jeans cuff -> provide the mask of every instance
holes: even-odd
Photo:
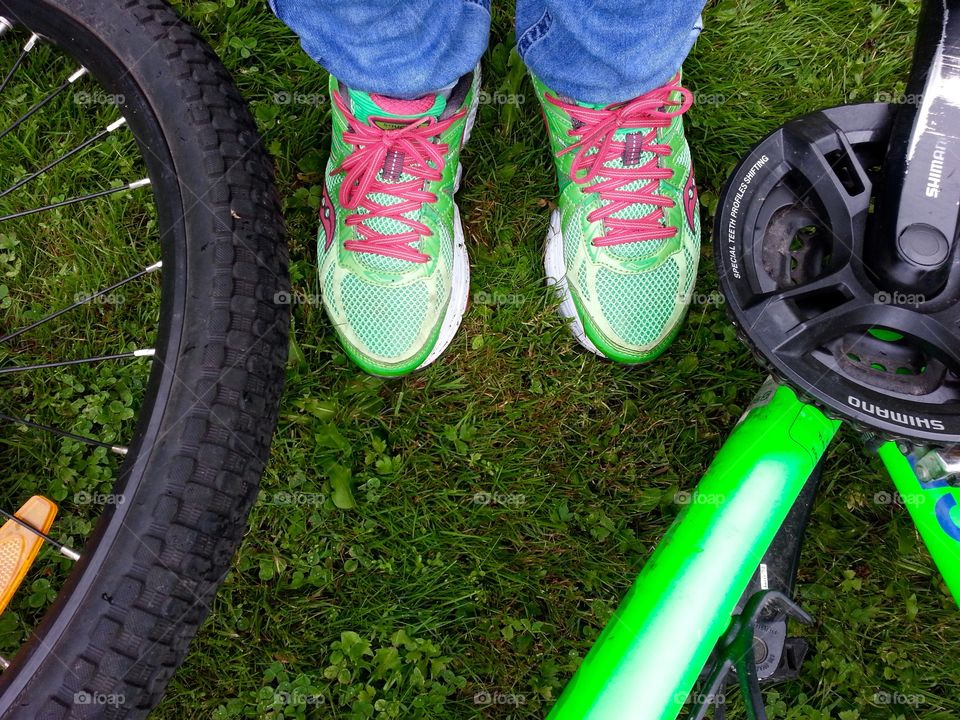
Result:
[[[522,34],[517,40],[517,47],[518,53],[522,59],[531,46],[546,36],[553,24],[553,18],[549,9],[545,9],[540,19],[532,26],[522,33]]]

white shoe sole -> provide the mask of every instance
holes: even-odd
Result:
[[[461,324],[468,303],[470,280],[470,264],[458,206],[454,201],[454,251],[451,284],[451,295],[438,337],[433,349],[426,359],[416,369],[421,369],[433,363],[448,348]],[[479,91],[474,96],[467,118],[461,148],[467,144],[474,125],[479,103]],[[458,164],[454,186],[454,194],[458,191],[462,175],[462,165]],[[479,88],[479,65],[475,71],[478,75]]]
[[[595,345],[586,334],[569,291],[563,254],[563,240],[561,228],[560,212],[556,208],[551,215],[544,253],[544,267],[547,284],[554,287],[560,302],[559,311],[562,316],[571,321],[569,326],[575,338],[580,345],[589,351],[601,357],[607,358]]]
[[[451,284],[451,295],[438,337],[434,348],[418,369],[424,368],[432,363],[448,348],[461,324],[468,302],[470,278],[470,265],[458,209],[454,204],[454,252]]]

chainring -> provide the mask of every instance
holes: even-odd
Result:
[[[742,160],[722,191],[714,228],[714,248],[720,283],[736,325],[773,373],[824,409],[881,435],[939,445],[960,443],[960,294],[952,291],[930,299],[912,293],[885,291],[863,259],[869,250],[875,198],[897,105],[877,103],[838,107],[816,112],[788,123],[767,136]]]

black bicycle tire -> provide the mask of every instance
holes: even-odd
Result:
[[[143,150],[161,219],[163,271],[161,326],[170,330],[159,338],[146,403],[115,489],[126,500],[104,512],[62,593],[0,679],[0,718],[49,720],[71,718],[140,718],[156,705],[204,618],[244,531],[275,428],[288,342],[289,310],[276,296],[289,291],[286,244],[271,164],[240,94],[210,48],[162,0],[0,0],[0,13],[53,40],[87,68],[106,91],[124,99],[122,111]]]

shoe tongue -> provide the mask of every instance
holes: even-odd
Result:
[[[632,131],[627,133],[623,136],[624,148],[621,158],[622,163],[626,167],[635,166],[641,164],[641,160],[645,154],[643,150],[643,143],[644,133],[640,132]]]
[[[362,122],[375,125],[385,130],[390,130],[400,128],[427,117],[433,117],[439,119],[446,108],[446,97],[440,94],[424,96],[413,100],[400,99],[348,89],[353,114]],[[405,159],[403,153],[391,150],[384,161],[381,178],[388,182],[396,182],[400,180]]]
[[[612,107],[610,103],[594,103],[578,101],[568,99],[567,101],[571,103],[579,106],[584,108],[596,110],[603,110]]]
[[[614,135],[616,141],[626,143],[622,159],[624,167],[640,164],[642,139],[645,133],[638,128],[624,126],[617,129]],[[560,97],[570,103],[593,110],[615,110],[625,103],[594,103],[577,101]],[[574,123],[575,128],[579,123]]]
[[[395,129],[409,124],[426,116],[431,116],[439,119],[446,107],[446,98],[442,95],[430,95],[412,100],[405,100],[348,89],[353,114],[363,123],[375,124],[383,129]]]
[[[624,126],[616,129],[613,139],[624,144],[624,150],[620,157],[612,161],[615,167],[628,167],[640,165],[648,161],[652,155],[643,149],[643,139],[647,132],[641,128]],[[666,242],[665,240],[650,240],[641,242],[631,242],[608,247],[607,251],[613,256],[623,260],[640,260],[655,255]],[[636,204],[612,214],[612,217],[620,219],[630,219],[642,216],[655,210],[653,206]],[[598,110],[616,110],[624,103],[592,103],[568,100],[566,101],[584,108]],[[628,189],[635,190],[649,182],[637,180],[629,184]]]
[[[430,95],[412,100],[397,99],[347,88],[351,112],[361,122],[389,130],[400,128],[428,116],[439,119],[446,109],[448,99],[443,95]],[[375,272],[401,275],[410,269],[411,262],[370,253],[357,253],[356,260],[359,264]],[[404,174],[405,154],[392,148],[386,155],[378,177],[381,182],[396,183],[408,179]],[[394,234],[408,231],[409,227],[392,218],[374,217],[364,221],[367,226],[384,234]],[[397,199],[385,194],[376,194],[372,197],[376,202],[388,205],[396,203]],[[407,213],[407,217],[418,219],[419,213]],[[410,245],[416,249],[421,245],[419,241]]]

